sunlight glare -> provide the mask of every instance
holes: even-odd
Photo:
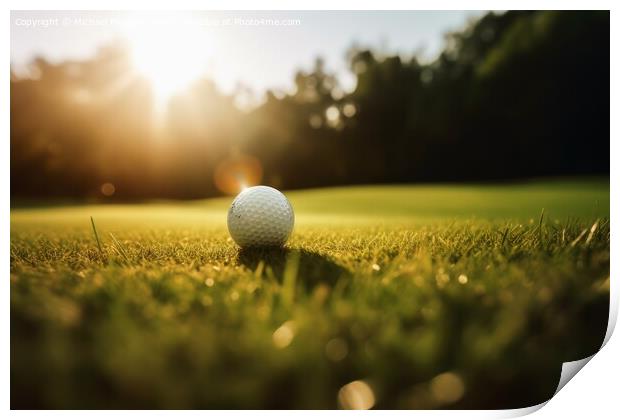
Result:
[[[193,82],[197,80],[206,73],[206,58],[204,42],[204,38],[198,30],[192,28],[160,26],[155,25],[149,26],[142,25],[131,29],[126,35],[131,50],[133,65],[136,72],[147,79],[152,87],[155,103],[160,110],[164,108],[171,97],[185,89]]]

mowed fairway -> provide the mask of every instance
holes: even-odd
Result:
[[[11,215],[11,408],[508,408],[537,404],[552,396],[560,376],[561,362],[586,357],[600,348],[607,325],[609,298],[609,180],[572,180],[493,185],[356,187],[287,192],[296,212],[296,227],[286,250],[240,251],[228,237],[225,214],[231,198],[189,202],[12,209]],[[99,250],[91,224],[92,215],[101,245]]]

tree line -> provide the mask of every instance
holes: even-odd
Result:
[[[237,108],[234,95],[221,94],[213,82],[205,78],[171,100],[164,114],[157,110],[147,81],[132,74],[129,53],[117,45],[101,49],[94,59],[53,64],[39,58],[33,61],[29,78],[11,73],[11,193],[13,197],[55,197],[131,199],[162,198],[200,198],[223,193],[214,175],[225,164],[242,169],[246,161],[259,162],[260,182],[287,189],[349,184],[480,181],[542,176],[608,174],[610,135],[610,12],[564,11],[514,11],[487,14],[460,31],[446,34],[444,50],[433,62],[424,62],[414,55],[406,58],[369,49],[351,49],[347,54],[348,66],[358,81],[353,92],[344,92],[334,74],[330,74],[319,57],[312,69],[294,74],[295,90],[291,95],[268,91],[264,103],[248,111]]]

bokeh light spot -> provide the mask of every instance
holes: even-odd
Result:
[[[328,341],[325,350],[327,358],[332,361],[337,362],[343,360],[347,356],[348,352],[348,347],[347,342],[343,339],[339,338],[335,338]]]
[[[320,115],[316,114],[314,114],[309,117],[309,123],[312,128],[317,129],[322,127],[323,121]]]
[[[295,325],[293,321],[287,321],[274,331],[272,338],[274,345],[278,348],[284,348],[290,345],[294,337],[295,333]]]
[[[356,380],[345,385],[338,391],[338,402],[341,408],[345,409],[362,410],[366,410],[372,408],[375,404],[375,396],[371,387],[365,382],[360,380]]]
[[[327,120],[331,125],[336,124],[339,120],[340,116],[340,112],[337,107],[332,105],[326,109],[325,114]]]
[[[436,400],[442,403],[447,404],[456,402],[463,397],[465,390],[465,386],[463,381],[459,375],[451,372],[446,372],[434,377],[430,384],[430,389],[432,394]]]
[[[357,110],[355,105],[351,103],[346,103],[348,104],[345,104],[342,111],[344,115],[348,118],[350,118],[354,116],[356,114]]]
[[[103,184],[102,184],[100,188],[101,192],[104,196],[111,196],[115,194],[116,189],[114,185],[115,184],[109,183],[111,182],[107,182]]]

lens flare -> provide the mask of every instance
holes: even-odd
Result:
[[[217,188],[222,192],[227,194],[234,195],[251,186],[257,185],[261,182],[263,173],[262,166],[256,158],[248,155],[238,155],[222,161],[216,168],[214,175],[214,181]]]

